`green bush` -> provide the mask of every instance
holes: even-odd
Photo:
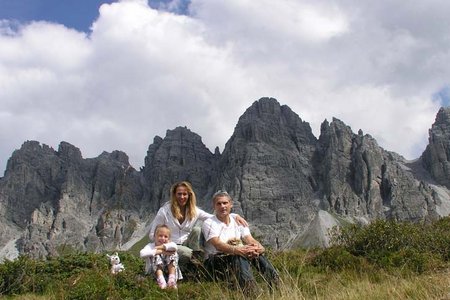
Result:
[[[446,217],[439,220],[433,223],[429,226],[429,230],[430,234],[429,234],[426,242],[428,246],[428,250],[433,253],[436,253],[440,255],[444,261],[450,261],[450,217]]]
[[[364,258],[356,256],[352,254],[344,248],[340,246],[334,246],[324,250],[312,259],[311,264],[314,266],[326,271],[339,271],[347,269],[360,270],[367,265]]]
[[[356,255],[369,256],[380,255],[384,256],[384,254],[397,251],[406,247],[418,246],[417,242],[417,238],[421,236],[420,227],[411,223],[400,223],[392,221],[378,220],[366,226],[351,225],[351,226],[342,228],[342,233],[339,239],[341,245],[345,246],[348,251]]]
[[[6,261],[0,265],[0,295],[16,295],[28,293],[42,294],[50,290],[54,291],[56,290],[65,295],[61,298],[79,299],[83,299],[82,295],[95,295],[95,298],[102,299],[102,295],[106,295],[115,289],[119,290],[126,295],[130,291],[136,292],[136,277],[143,275],[144,265],[142,259],[127,253],[120,253],[121,260],[125,266],[126,270],[116,276],[111,275],[109,262],[105,254],[83,253],[73,253],[62,256],[54,257],[44,260],[34,260],[25,256],[21,256],[17,259],[13,261]],[[123,298],[127,297],[118,297],[118,299]]]
[[[366,258],[369,262],[384,268],[399,268],[399,267],[417,272],[423,272],[440,266],[449,261],[450,253],[450,218],[446,217],[431,224],[377,220],[368,225],[357,225],[353,224],[339,229],[335,228],[331,233],[332,237],[331,239],[332,243],[335,247],[341,247],[353,255]]]
[[[422,252],[415,249],[404,249],[391,253],[381,259],[379,263],[382,267],[398,269],[402,270],[411,271],[418,273],[423,273],[423,272],[435,269],[443,265],[442,261],[438,255],[428,252]]]
[[[279,251],[275,252],[268,250],[266,254],[269,259],[273,265],[277,270],[283,270],[295,277],[301,274],[306,265],[309,258],[312,255],[310,251],[308,251],[301,249],[291,250]]]
[[[36,292],[33,288],[35,285],[32,278],[30,278],[30,274],[35,273],[36,267],[36,263],[25,256],[20,256],[19,258],[13,261],[6,260],[3,264],[0,265],[0,295],[10,295],[21,294],[31,292]]]
[[[94,272],[89,270],[85,270],[70,278],[65,284],[67,293],[64,295],[64,299],[107,299],[112,283],[113,278],[106,273],[102,273]]]

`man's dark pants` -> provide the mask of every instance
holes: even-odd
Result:
[[[278,281],[278,275],[275,269],[265,256],[263,255],[253,258],[249,260],[244,257],[237,255],[230,255],[219,254],[215,255],[212,255],[205,260],[205,267],[208,272],[212,280],[225,280],[229,282],[233,282],[237,281],[239,285],[242,289],[255,284],[255,279],[251,270],[251,265],[255,267],[258,272],[260,273],[270,286]]]

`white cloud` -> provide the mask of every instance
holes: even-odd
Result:
[[[4,165],[7,157],[26,140],[33,139],[56,147],[63,139],[80,148],[85,157],[97,156],[103,151],[124,150],[136,168],[141,167],[148,146],[156,134],[164,137],[167,129],[184,126],[199,134],[211,150],[218,145],[222,150],[239,117],[252,102],[264,96],[270,96],[289,106],[304,120],[310,123],[316,136],[323,120],[335,116],[350,125],[356,132],[359,128],[375,137],[381,146],[410,158],[419,157],[427,142],[427,135],[439,106],[432,96],[449,85],[449,24],[444,12],[450,8],[446,1],[431,1],[425,6],[419,1],[379,1],[372,3],[350,0],[322,1],[263,0],[259,1],[229,0],[191,0],[190,17],[150,9],[145,1],[128,1],[102,5],[90,35],[67,29],[61,25],[39,22],[21,26],[0,21],[0,125],[4,129],[0,135],[0,164]]]
[[[304,1],[285,0],[281,1],[264,0],[258,1],[245,0],[211,1],[198,0],[192,1],[191,10],[192,14],[203,21],[216,33],[220,33],[233,40],[248,39],[253,42],[266,42],[276,40],[291,39],[309,42],[323,41],[347,31],[347,20],[338,7],[332,4],[308,3]]]

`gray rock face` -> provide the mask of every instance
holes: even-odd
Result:
[[[424,166],[429,172],[434,180],[439,184],[450,188],[450,112],[450,108],[441,108],[437,114],[435,122],[429,132],[429,143],[422,155],[422,161]]]
[[[202,142],[200,136],[183,126],[168,130],[164,138],[156,136],[148,149],[144,167],[139,172],[130,166],[127,155],[121,151],[105,152],[95,158],[83,159],[80,149],[62,141],[57,151],[36,141],[27,141],[9,159],[4,177],[0,179],[0,258],[25,253],[38,257],[61,254],[66,248],[87,251],[109,251],[115,249],[126,249],[146,234],[146,229],[159,207],[169,199],[169,188],[175,181],[189,180],[195,188],[199,206],[211,211],[211,195],[219,189],[226,189],[235,200],[234,209],[248,220],[255,235],[267,245],[276,248],[328,246],[327,231],[331,226],[348,222],[369,222],[377,218],[418,221],[435,219],[450,214],[449,173],[450,110],[440,109],[430,132],[430,143],[420,159],[410,162],[395,153],[382,149],[372,137],[360,131],[356,134],[340,120],[323,121],[319,138],[314,136],[309,125],[288,107],[280,105],[274,98],[262,98],[251,105],[240,118],[222,154],[216,148],[213,154]]]
[[[401,220],[423,220],[436,217],[431,188],[416,179],[412,169],[404,159],[396,154],[383,150],[370,135],[365,135],[360,131],[355,135],[349,127],[335,118],[331,124],[325,121],[322,125],[321,132],[314,162],[317,173],[317,181],[321,184],[322,200],[321,205],[323,209],[342,216],[362,218],[368,220],[379,218],[385,218]]]
[[[99,251],[104,249],[117,247],[125,236],[132,233],[128,227],[133,224],[134,210],[140,206],[142,196],[139,184],[139,174],[129,165],[127,156],[123,152],[104,153],[95,159],[82,159],[79,149],[65,142],[61,142],[58,152],[33,140],[24,143],[20,150],[15,151],[8,162],[5,177],[0,181],[1,201],[5,209],[3,223],[11,224],[22,232],[17,244],[19,252],[30,253],[36,256],[43,256],[55,254],[66,246],[81,250]],[[2,236],[2,240],[17,238],[17,236]]]
[[[200,206],[209,205],[204,200],[206,194],[211,193],[210,188],[217,176],[217,167],[218,155],[212,154],[203,143],[200,136],[185,127],[178,127],[173,130],[167,130],[165,139],[156,136],[153,143],[149,146],[145,160],[145,165],[143,171],[148,196],[149,210],[156,211],[161,205],[169,200],[169,191],[172,184],[177,181],[186,180],[190,182],[195,188],[195,192]]]
[[[314,181],[311,161],[314,151],[316,140],[308,123],[304,122],[286,106],[280,106],[276,99],[264,98],[253,104],[241,117],[232,136],[226,145],[220,161],[220,176],[215,189],[226,189],[234,198],[236,211],[242,213],[253,225],[253,229],[259,237],[263,235],[266,243],[280,247],[305,226],[314,216],[314,206],[311,200],[314,199]]]

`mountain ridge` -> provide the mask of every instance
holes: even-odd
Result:
[[[398,154],[383,149],[369,134],[355,133],[343,122],[336,118],[322,123],[319,138],[315,137],[308,122],[304,121],[286,105],[281,105],[275,98],[262,98],[253,103],[240,117],[221,154],[217,147],[213,153],[203,143],[200,136],[186,127],[178,127],[167,131],[164,138],[156,136],[148,148],[144,166],[138,171],[131,166],[127,154],[121,151],[104,152],[97,157],[84,159],[78,148],[66,142],[61,142],[57,151],[36,141],[26,141],[19,150],[14,151],[8,162],[4,177],[0,178],[0,228],[4,233],[0,239],[0,256],[12,257],[22,252],[37,257],[59,254],[64,246],[95,252],[128,248],[146,230],[158,208],[169,199],[168,191],[171,184],[179,180],[188,180],[193,184],[200,207],[211,211],[210,197],[217,189],[226,189],[235,199],[234,209],[249,221],[255,234],[262,237],[264,243],[278,249],[300,246],[327,246],[326,226],[348,222],[366,223],[378,218],[417,221],[433,220],[450,214],[450,168],[450,109],[441,107],[429,132],[429,143],[422,156],[413,161],[408,161]]]

